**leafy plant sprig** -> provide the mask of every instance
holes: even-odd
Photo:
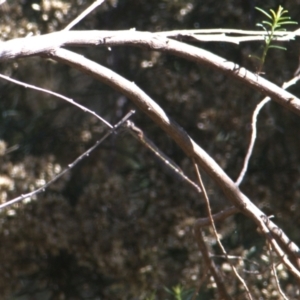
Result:
[[[168,293],[172,295],[174,300],[190,300],[193,298],[194,290],[192,289],[186,289],[182,286],[181,285],[177,285],[173,287],[172,288],[171,290],[165,287],[165,289]]]
[[[271,15],[264,10],[258,7],[254,8],[259,11],[266,16],[269,20],[265,20],[260,23],[256,24],[256,26],[262,27],[266,33],[265,38],[265,43],[263,51],[261,57],[253,56],[255,58],[259,60],[260,64],[259,63],[258,73],[261,73],[269,48],[274,48],[282,50],[286,50],[286,48],[278,45],[273,45],[272,43],[276,38],[274,33],[280,31],[285,31],[287,30],[281,26],[288,25],[299,24],[295,21],[291,21],[291,18],[287,15],[288,11],[281,6],[279,6],[277,12],[271,9],[270,8]]]
[[[172,287],[172,290],[171,290],[167,288],[164,289],[170,294],[173,295],[176,300],[182,300],[184,290],[182,286],[180,285],[179,285]]]

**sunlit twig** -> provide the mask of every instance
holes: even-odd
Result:
[[[251,158],[253,150],[257,135],[257,119],[258,115],[265,104],[266,104],[271,100],[270,97],[265,97],[256,107],[253,113],[252,118],[251,126],[252,130],[251,137],[246,156],[245,157],[242,169],[235,183],[238,187],[240,185],[244,178],[248,168],[250,158]],[[299,74],[287,82],[285,82],[282,86],[283,89],[286,89],[292,85],[297,83],[297,82],[300,78],[300,74]]]
[[[91,5],[78,16],[62,30],[66,31],[69,30],[82,20],[84,18],[96,8],[102,4],[105,0],[96,0],[96,1],[91,4],[93,5]]]
[[[195,41],[204,42],[225,42],[237,44],[244,42],[260,41],[264,41],[266,35],[265,31],[252,31],[233,29],[193,29],[189,30],[175,30],[171,31],[157,32],[158,35],[164,36],[176,39],[184,40],[191,39]],[[274,32],[274,40],[279,41],[289,41],[295,39],[295,37],[300,35],[300,28],[294,31],[290,31]]]
[[[80,104],[76,102],[72,99],[62,95],[58,93],[53,92],[49,90],[42,88],[14,79],[2,74],[0,74],[0,78],[1,78],[14,83],[21,86],[42,92],[48,94],[52,95],[56,97],[66,101],[75,106],[79,108],[85,112],[87,112],[95,117],[105,124],[107,126],[112,129],[112,125],[96,113],[95,112]]]

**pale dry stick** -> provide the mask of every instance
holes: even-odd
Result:
[[[230,265],[232,270],[239,281],[240,281],[244,288],[246,292],[248,299],[252,300],[253,299],[249,289],[242,277],[240,276],[235,267],[231,262],[228,257],[228,255],[218,235],[216,227],[213,219],[210,205],[208,196],[202,180],[198,166],[194,158],[193,161],[194,166],[197,176],[201,190],[202,190],[205,201],[208,214],[215,237],[218,244],[224,256],[226,257],[227,261]]]
[[[205,29],[203,30],[178,30],[161,32],[157,32],[158,35],[164,36],[175,39],[186,40],[191,40],[202,42],[225,42],[237,44],[244,42],[261,41],[265,41],[266,32],[262,31],[248,31],[229,29]],[[289,41],[300,35],[300,29],[290,32],[274,32],[274,41]],[[231,34],[235,34],[235,36],[229,35]],[[243,36],[237,36],[237,34],[241,35]]]
[[[5,155],[12,152],[17,150],[18,148],[19,150],[20,145],[16,144],[17,145],[14,145],[10,147],[5,150]]]
[[[205,35],[210,34],[225,34],[246,35],[255,35],[257,36],[266,35],[266,32],[261,30],[243,30],[239,29],[221,28],[218,28],[214,29],[191,29],[177,30],[158,32],[157,33],[161,34],[168,37],[175,36],[179,34],[201,34]],[[289,35],[293,36],[297,36],[300,35],[300,29],[298,29],[294,31],[278,31],[274,32],[274,35],[279,37]]]
[[[289,300],[285,294],[282,290],[280,286],[280,283],[278,278],[275,264],[273,259],[272,248],[271,244],[267,241],[268,248],[269,252],[269,254],[271,261],[272,270],[275,280],[278,291],[284,300]]]
[[[240,185],[244,178],[248,168],[250,158],[251,158],[253,150],[257,135],[257,126],[256,128],[258,114],[259,114],[262,108],[271,100],[270,97],[265,97],[256,107],[254,111],[252,116],[252,120],[251,124],[252,132],[250,141],[247,152],[242,169],[235,183],[238,187]],[[298,83],[296,82],[300,79],[300,75],[298,75],[293,78],[287,82],[282,85],[282,89],[286,89],[292,85]]]
[[[116,132],[117,129],[132,116],[135,112],[134,110],[131,110],[126,116],[121,119],[117,124],[113,126],[111,124],[111,129],[99,140],[91,147],[86,151],[78,157],[71,163],[61,172],[45,184],[39,188],[29,193],[23,194],[20,196],[6,202],[0,205],[0,210],[7,207],[19,202],[27,198],[30,198],[40,193],[45,192],[45,191],[52,183],[56,181],[60,178],[67,172],[73,168],[76,165],[85,157],[89,156],[91,152],[97,148],[107,137]]]
[[[252,116],[252,120],[251,124],[252,132],[250,141],[247,152],[242,169],[235,183],[238,187],[240,185],[244,178],[248,168],[250,158],[251,158],[257,134],[257,129],[256,125],[257,121],[257,117],[260,111],[266,103],[267,103],[272,100],[268,97],[265,97],[256,107],[254,111]]]
[[[96,113],[95,112],[76,102],[72,99],[62,95],[58,93],[53,92],[49,90],[32,85],[15,79],[13,79],[5,75],[1,74],[0,73],[0,78],[4,79],[8,81],[12,82],[25,88],[29,88],[38,91],[49,94],[58,98],[62,99],[86,112],[87,112],[95,117],[111,129],[114,127],[108,122]]]
[[[72,46],[101,46],[106,47],[131,45],[132,46],[146,48],[147,50],[151,49],[155,51],[166,52],[192,61],[196,63],[204,64],[241,81],[247,85],[270,97],[281,105],[300,115],[300,99],[260,76],[251,72],[237,64],[203,49],[148,32],[140,32],[131,30],[121,31],[102,31],[93,30],[89,31],[61,31],[43,35],[16,39],[4,42],[0,42],[0,61],[5,61],[22,57],[35,56],[33,55],[48,57],[53,53],[52,59],[56,54],[58,49],[62,51],[61,47]]]
[[[71,29],[73,27],[78,23],[90,13],[104,2],[106,0],[97,0],[94,2],[85,10],[70,23],[63,29],[63,31],[67,31]]]
[[[177,38],[184,39],[185,37],[190,38],[194,38],[194,40],[202,42],[227,42],[236,44],[240,44],[242,42],[247,42],[265,40],[266,31],[251,31],[232,29],[201,29],[199,30],[178,30],[162,32],[157,33],[171,38]],[[300,35],[300,29],[294,30],[296,31],[282,32],[278,31],[274,33],[274,41],[287,41],[291,40]],[[231,36],[226,34],[243,35],[241,36]]]
[[[300,283],[300,271],[295,267],[284,253],[281,247],[285,246],[285,251],[292,257],[296,259],[300,258],[300,251],[298,246],[290,240],[286,234],[279,227],[266,217],[266,215],[242,192],[209,154],[205,151],[175,122],[171,119],[159,105],[134,83],[127,80],[111,70],[102,66],[101,65],[71,51],[59,48],[56,48],[48,55],[53,59],[59,62],[67,64],[100,81],[110,86],[127,97],[169,135],[184,151],[189,156],[195,159],[199,164],[216,182],[222,189],[228,200],[244,214],[255,222],[261,230],[265,236],[272,244],[276,252],[282,259],[289,270]],[[296,97],[288,98],[286,103],[292,104],[295,109],[300,113],[300,102],[298,111],[297,106],[298,101]],[[280,94],[291,94],[273,84],[268,83],[273,91],[280,89]],[[274,95],[266,93],[276,99],[277,92]],[[259,76],[255,75],[256,82]],[[276,236],[276,241],[273,236]]]

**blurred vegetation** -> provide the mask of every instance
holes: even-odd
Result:
[[[164,287],[171,289],[179,283],[187,290],[196,288],[199,280],[206,272],[192,233],[192,227],[195,219],[206,215],[203,200],[184,183],[170,176],[147,149],[124,133],[112,137],[64,177],[30,202],[21,204],[0,213],[0,290],[4,299],[171,299]],[[157,52],[119,46],[110,50],[103,48],[77,49],[84,55],[112,69],[138,85],[164,108],[221,166],[234,179],[238,177],[249,142],[251,114],[262,95],[214,70]],[[41,186],[101,137],[106,129],[95,118],[51,96],[17,86],[1,80],[0,123],[0,201],[3,202]],[[268,215],[275,215],[275,221],[296,243],[300,244],[299,230],[300,222],[299,136],[300,118],[274,103],[269,103],[259,117],[257,142],[246,178],[240,188]],[[86,29],[113,30],[134,28],[146,31],[203,28],[221,28],[254,29],[261,16],[253,7],[259,6],[266,10],[278,8],[278,1],[266,0],[263,4],[250,0],[201,1],[191,0],[108,0],[74,28],[78,30]],[[133,106],[128,99],[100,83],[66,66],[34,57],[0,64],[0,72],[18,79],[61,93],[90,108],[113,124],[119,121]],[[256,231],[254,224],[241,215],[235,215],[217,226],[228,253],[250,259],[234,261],[251,290],[255,299],[280,299],[269,266],[270,260],[264,240]],[[5,1],[0,7],[0,33],[3,40],[61,30],[93,1],[82,0],[60,1],[45,0],[35,1]],[[265,77],[279,85],[291,78],[299,63],[299,40],[285,44],[287,51],[270,50],[264,65]],[[195,178],[191,163],[176,144],[138,110],[133,119],[156,144],[182,168],[191,178]],[[197,46],[204,48],[255,71],[255,65],[248,54],[259,52],[261,43],[255,42],[237,46],[224,43],[202,43]],[[226,275],[227,286],[234,299],[245,299],[236,278],[228,271],[227,261],[217,256],[215,261]],[[204,177],[214,213],[229,205],[219,188],[208,178]],[[283,267],[279,266],[278,274],[282,287],[291,299],[297,299],[296,284]],[[215,284],[209,276],[199,292],[199,299],[217,299]],[[288,0],[283,3],[294,21],[300,18],[299,1]],[[220,253],[209,227],[205,233],[211,253]],[[299,96],[299,88],[295,85],[290,91]]]

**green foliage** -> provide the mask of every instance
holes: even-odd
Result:
[[[264,10],[258,7],[254,7],[259,11],[267,17],[268,19],[261,22],[255,25],[261,27],[266,32],[265,39],[265,43],[263,51],[261,57],[251,56],[258,59],[260,63],[258,73],[261,73],[263,65],[264,65],[267,54],[269,49],[272,48],[283,50],[286,50],[286,48],[281,46],[271,44],[276,40],[275,32],[281,31],[285,31],[286,29],[282,27],[286,25],[299,24],[295,21],[291,21],[291,17],[287,16],[288,12],[287,10],[284,10],[282,6],[279,6],[277,12],[271,9],[270,8],[271,15]]]
[[[165,288],[166,291],[173,296],[172,299],[177,300],[188,300],[192,299],[194,292],[192,289],[184,289],[184,287],[180,285],[175,285],[177,286],[172,287],[172,289]]]

